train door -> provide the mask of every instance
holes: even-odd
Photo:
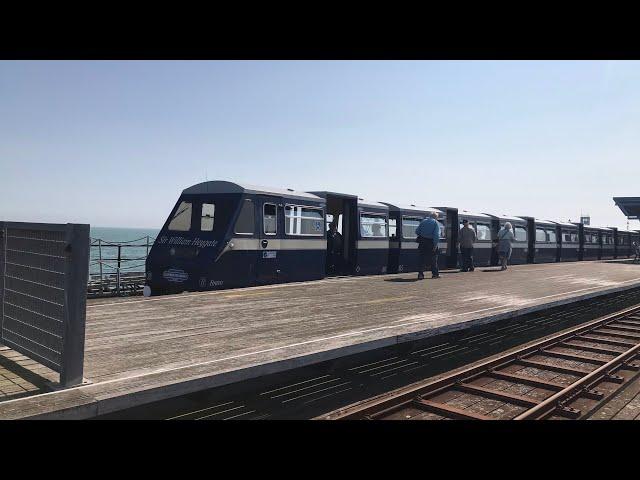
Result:
[[[260,196],[258,201],[260,210],[259,216],[260,220],[259,245],[256,274],[256,280],[258,284],[265,284],[276,283],[281,281],[279,258],[280,248],[280,238],[282,237],[283,223],[281,203],[280,197]]]
[[[327,230],[329,227],[330,223],[334,223],[340,236],[340,244],[338,249],[328,237],[327,245],[327,275],[345,275],[353,273],[356,264],[357,220],[358,222],[357,210],[357,197],[347,196],[335,194],[326,194],[326,202]]]

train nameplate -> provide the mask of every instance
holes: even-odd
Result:
[[[263,251],[263,258],[266,259],[276,258],[277,256],[277,251]]]

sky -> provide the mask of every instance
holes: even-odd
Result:
[[[640,196],[640,62],[614,61],[0,61],[0,220],[47,222],[79,222],[99,226],[160,228],[184,188],[205,180],[221,180],[305,191],[324,190],[354,194],[374,201],[431,206],[451,206],[470,211],[533,216],[546,219],[579,221],[580,214],[590,214],[592,225],[626,227],[627,220],[611,199],[615,196]],[[630,229],[640,228],[638,221],[630,221]]]

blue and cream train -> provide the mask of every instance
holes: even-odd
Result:
[[[632,256],[631,243],[640,241],[640,233],[538,219],[534,217],[476,213],[451,207],[423,207],[365,200],[354,195],[323,191],[305,192],[257,187],[222,181],[210,181],[191,186],[183,191],[155,241],[147,258],[145,295],[152,295],[321,279],[329,274],[350,275],[367,275],[417,271],[419,262],[415,228],[429,212],[437,213],[441,228],[439,264],[441,268],[455,268],[459,263],[457,237],[462,220],[467,219],[478,234],[473,257],[477,266],[497,265],[495,241],[498,230],[508,221],[512,223],[516,238],[511,259],[514,264],[622,258]],[[334,223],[341,235],[339,268],[329,271],[327,232],[330,223]]]

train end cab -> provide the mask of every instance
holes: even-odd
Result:
[[[152,246],[146,261],[145,295],[232,288],[273,283],[319,279],[325,277],[326,237],[324,227],[325,200],[314,195],[289,189],[278,189],[252,186],[223,181],[208,181],[186,188],[181,194]]]

